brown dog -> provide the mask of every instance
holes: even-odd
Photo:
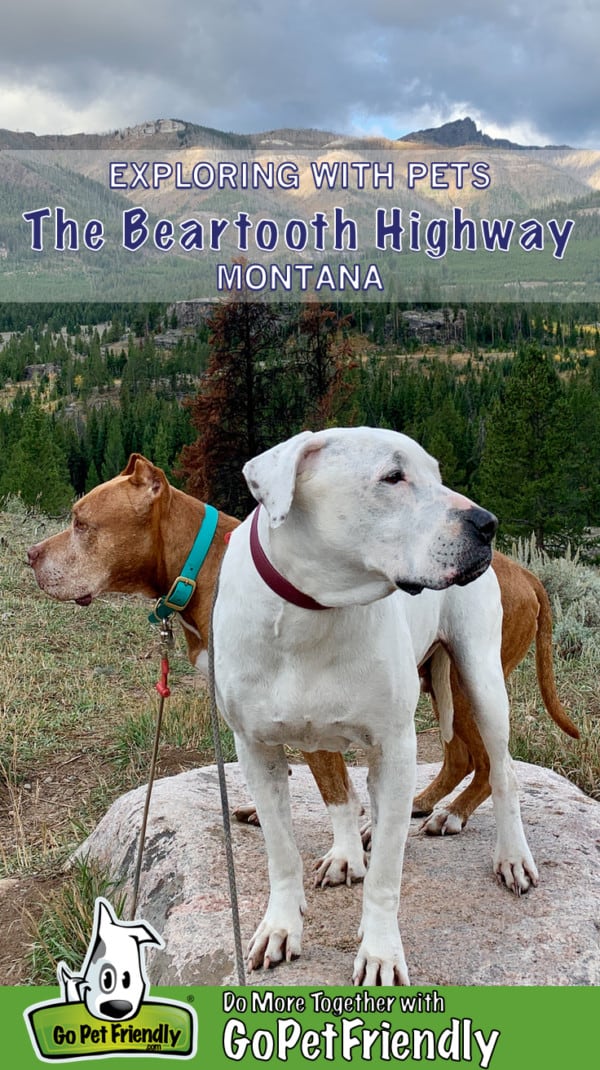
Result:
[[[133,454],[122,474],[98,486],[73,506],[71,527],[29,548],[28,556],[39,586],[55,599],[86,605],[104,592],[138,592],[153,598],[166,594],[181,569],[203,519],[205,508],[201,502],[170,486],[163,472],[139,454]],[[497,552],[492,563],[500,584],[503,605],[502,662],[506,677],[523,658],[535,637],[537,674],[543,700],[552,718],[568,734],[575,737],[579,734],[557,698],[552,665],[552,626],[550,605],[544,588],[530,572]],[[414,800],[414,812],[426,814],[474,768],[474,777],[468,788],[447,808],[437,810],[425,825],[428,832],[435,834],[459,832],[475,808],[490,794],[488,758],[454,667],[451,676],[454,707],[454,737],[445,745],[444,762],[436,779]],[[226,545],[225,537],[239,522],[220,512],[216,533],[189,604],[179,616],[185,632],[189,659],[196,668],[205,669],[210,612],[215,582]],[[304,754],[327,806],[345,805],[354,793],[342,755],[318,751]],[[348,880],[348,873],[341,864],[337,870],[330,864],[321,869],[327,884]],[[427,689],[432,690],[429,661],[420,669]],[[241,808],[239,818],[252,821],[253,807]]]
[[[555,723],[568,735],[579,739],[579,732],[567,714],[557,695],[553,670],[552,647],[552,616],[548,596],[542,584],[531,572],[499,552],[494,552],[492,564],[500,585],[503,615],[501,658],[505,679],[524,658],[535,638],[536,646],[536,673],[544,705]],[[450,834],[460,832],[473,812],[490,794],[488,756],[469,706],[469,700],[462,687],[456,669],[452,665],[451,678],[454,712],[454,736],[450,742],[444,744],[444,760],[440,771],[432,783],[414,799],[413,814],[430,814],[437,803],[452,791],[472,769],[475,773],[470,783],[451,804],[436,811],[423,826],[429,834]],[[420,670],[424,689],[432,693],[430,667],[429,662]]]
[[[163,472],[139,454],[133,454],[120,475],[96,487],[74,504],[70,528],[31,547],[28,551],[28,558],[40,587],[50,596],[60,601],[73,601],[88,606],[94,598],[106,592],[139,593],[154,598],[166,595],[184,564],[204,517],[205,507],[201,502],[172,487]],[[190,662],[201,669],[205,660],[213,591],[226,544],[225,535],[239,524],[234,518],[219,512],[216,532],[190,602],[180,617],[185,632]]]

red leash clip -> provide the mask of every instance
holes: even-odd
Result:
[[[167,656],[161,659],[161,680],[156,683],[156,689],[160,696],[164,698],[169,697],[171,693],[168,685],[169,663]]]

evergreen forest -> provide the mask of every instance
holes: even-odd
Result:
[[[534,535],[538,546],[554,554],[579,545],[591,561],[600,557],[600,308],[588,305],[471,305],[466,308],[412,307],[386,303],[329,306],[314,302],[285,306],[239,299],[204,308],[190,326],[175,305],[0,305],[0,503],[16,495],[28,506],[56,516],[67,514],[73,499],[120,472],[131,452],[141,452],[162,468],[173,483],[241,518],[253,505],[240,472],[246,459],[300,430],[347,424],[391,427],[415,438],[439,460],[444,481],[494,511],[500,519],[500,543]]]

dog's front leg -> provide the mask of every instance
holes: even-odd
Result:
[[[300,955],[305,900],[303,888],[302,862],[294,840],[288,782],[288,765],[283,747],[259,744],[242,739],[236,735],[237,754],[255,804],[264,836],[268,860],[270,892],[267,910],[263,919],[250,942],[248,953],[248,968],[252,970],[261,967],[268,968],[282,961],[289,961]]]
[[[364,882],[362,918],[359,933],[362,939],[354,965],[353,983],[368,985],[388,985],[410,984],[398,924],[398,912],[404,850],[409,827],[416,776],[416,737],[412,717],[401,725],[390,727],[389,735],[382,746],[372,749],[369,764],[369,787],[373,817],[371,843],[371,860]]]

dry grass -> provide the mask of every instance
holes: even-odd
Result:
[[[588,686],[582,683],[583,674],[579,665],[579,674],[574,674],[572,665],[560,676],[560,694],[580,731],[580,740],[569,739],[550,721],[538,697],[531,694],[534,685],[535,669],[530,660],[526,665],[515,673],[511,689],[512,709],[518,711],[518,716],[513,716],[511,735],[511,752],[513,757],[551,768],[576,784],[587,794],[600,801],[600,715],[597,695],[592,695]]]
[[[580,564],[577,555],[568,554],[561,559],[551,559],[537,550],[534,542],[516,544],[512,554],[539,577],[548,591],[553,608],[555,668],[559,695],[579,728],[581,738],[576,742],[565,737],[549,719],[543,708],[535,680],[535,671],[531,654],[513,675],[511,687],[512,723],[512,752],[515,757],[550,767],[569,778],[593,798],[600,799],[600,691],[598,687],[598,666],[600,658],[600,572],[591,566]]]

